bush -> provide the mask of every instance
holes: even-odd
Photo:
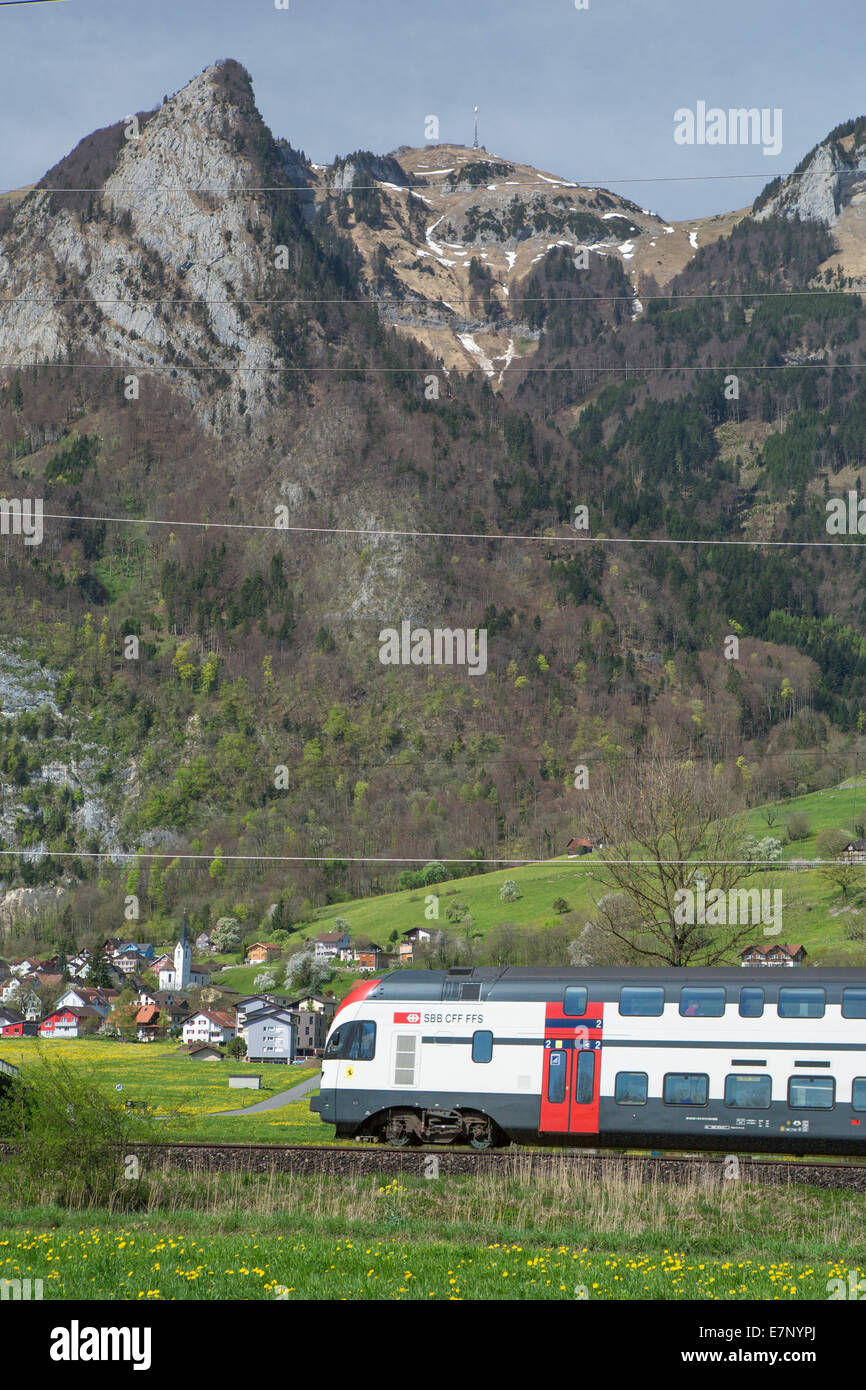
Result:
[[[55,1205],[71,1208],[99,1206],[118,1211],[138,1210],[147,1203],[147,1189],[128,1151],[131,1143],[154,1139],[153,1123],[125,1109],[120,1100],[66,1065],[61,1059],[50,1059],[28,1070],[27,1082],[18,1081],[0,1103],[0,1133],[13,1147],[0,1168],[0,1183],[6,1190],[6,1198],[18,1204]]]
[[[247,1045],[243,1038],[237,1037],[233,1037],[226,1043],[224,1051],[227,1056],[240,1059],[246,1057],[247,1053]]]
[[[505,880],[500,889],[500,900],[510,902],[518,901],[523,895],[516,881],[512,880]]]
[[[805,840],[811,836],[811,826],[808,817],[802,813],[794,813],[787,822],[786,827],[789,840],[793,842]]]
[[[553,902],[552,907],[553,911],[560,914],[566,913],[571,910],[568,902],[563,898],[558,898]]]

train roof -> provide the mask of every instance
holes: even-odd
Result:
[[[686,985],[708,984],[734,986],[750,985],[763,987],[771,999],[780,987],[828,987],[835,996],[843,986],[866,986],[866,969],[803,967],[732,967],[641,967],[635,968],[577,967],[459,967],[448,970],[415,969],[393,971],[371,982],[366,998],[441,1001],[443,997],[525,1001],[557,998],[566,987],[583,985],[613,991],[623,986],[662,985],[670,994]],[[473,990],[462,992],[461,985],[475,986]],[[445,995],[445,985],[450,982],[453,988]]]

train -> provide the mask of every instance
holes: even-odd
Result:
[[[581,969],[456,967],[448,970],[402,969],[356,983],[335,1014],[323,1054],[321,1088],[310,1107],[342,1137],[403,1147],[414,1144],[466,1144],[479,1150],[517,1143],[548,1146],[857,1154],[866,1153],[866,970],[803,968],[699,968]]]

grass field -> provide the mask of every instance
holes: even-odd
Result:
[[[124,1217],[94,1210],[71,1212],[57,1208],[0,1209],[0,1277],[42,1279],[46,1299],[242,1299],[463,1300],[467,1299],[648,1300],[827,1300],[829,1281],[864,1272],[863,1196],[805,1188],[752,1187],[745,1180],[706,1187],[697,1178],[682,1185],[639,1183],[626,1176],[600,1179],[566,1166],[542,1176],[524,1159],[517,1159],[510,1174],[438,1179],[268,1175],[153,1175],[148,1210]]]
[[[224,1117],[219,1111],[246,1108],[318,1074],[319,1065],[254,1065],[229,1059],[212,1063],[197,1062],[178,1050],[177,1043],[157,1042],[146,1045],[88,1039],[43,1041],[27,1038],[10,1040],[0,1048],[1,1058],[23,1068],[25,1080],[42,1058],[57,1059],[79,1069],[122,1101],[144,1102],[151,1108],[159,1138],[183,1140],[209,1139],[230,1142],[330,1142],[334,1132],[309,1111],[309,1097],[257,1116]],[[229,1089],[228,1074],[248,1072],[262,1077],[261,1090]]]
[[[440,894],[438,923],[425,918],[426,895],[432,889],[412,890],[343,903],[321,910],[317,922],[300,930],[304,937],[328,930],[335,916],[347,919],[352,935],[386,946],[392,930],[402,932],[414,926],[448,926],[446,907],[456,897],[467,904],[474,920],[473,931],[485,935],[497,924],[506,920],[520,926],[540,926],[557,920],[552,902],[563,897],[573,911],[590,914],[599,897],[609,889],[597,852],[576,860],[564,858],[457,879],[436,886]],[[743,886],[782,888],[783,941],[805,943],[812,963],[820,963],[822,953],[831,952],[841,960],[857,958],[857,949],[844,935],[846,901],[837,888],[816,871],[770,871],[754,875]],[[811,832],[808,838],[783,845],[782,861],[817,858],[816,839],[821,830],[832,828],[854,830],[856,822],[866,820],[866,784],[847,784],[779,803],[775,823],[768,824],[765,807],[753,809],[743,817],[743,835],[784,837],[784,825],[796,812],[807,817]],[[515,879],[523,896],[515,902],[503,902],[498,894],[505,879]],[[866,888],[866,865],[861,872]]]

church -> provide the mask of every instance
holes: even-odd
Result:
[[[159,986],[160,990],[171,989],[177,990],[205,986],[209,981],[208,974],[193,968],[191,962],[191,945],[187,930],[187,919],[184,913],[180,937],[174,951],[173,967],[159,970]]]

